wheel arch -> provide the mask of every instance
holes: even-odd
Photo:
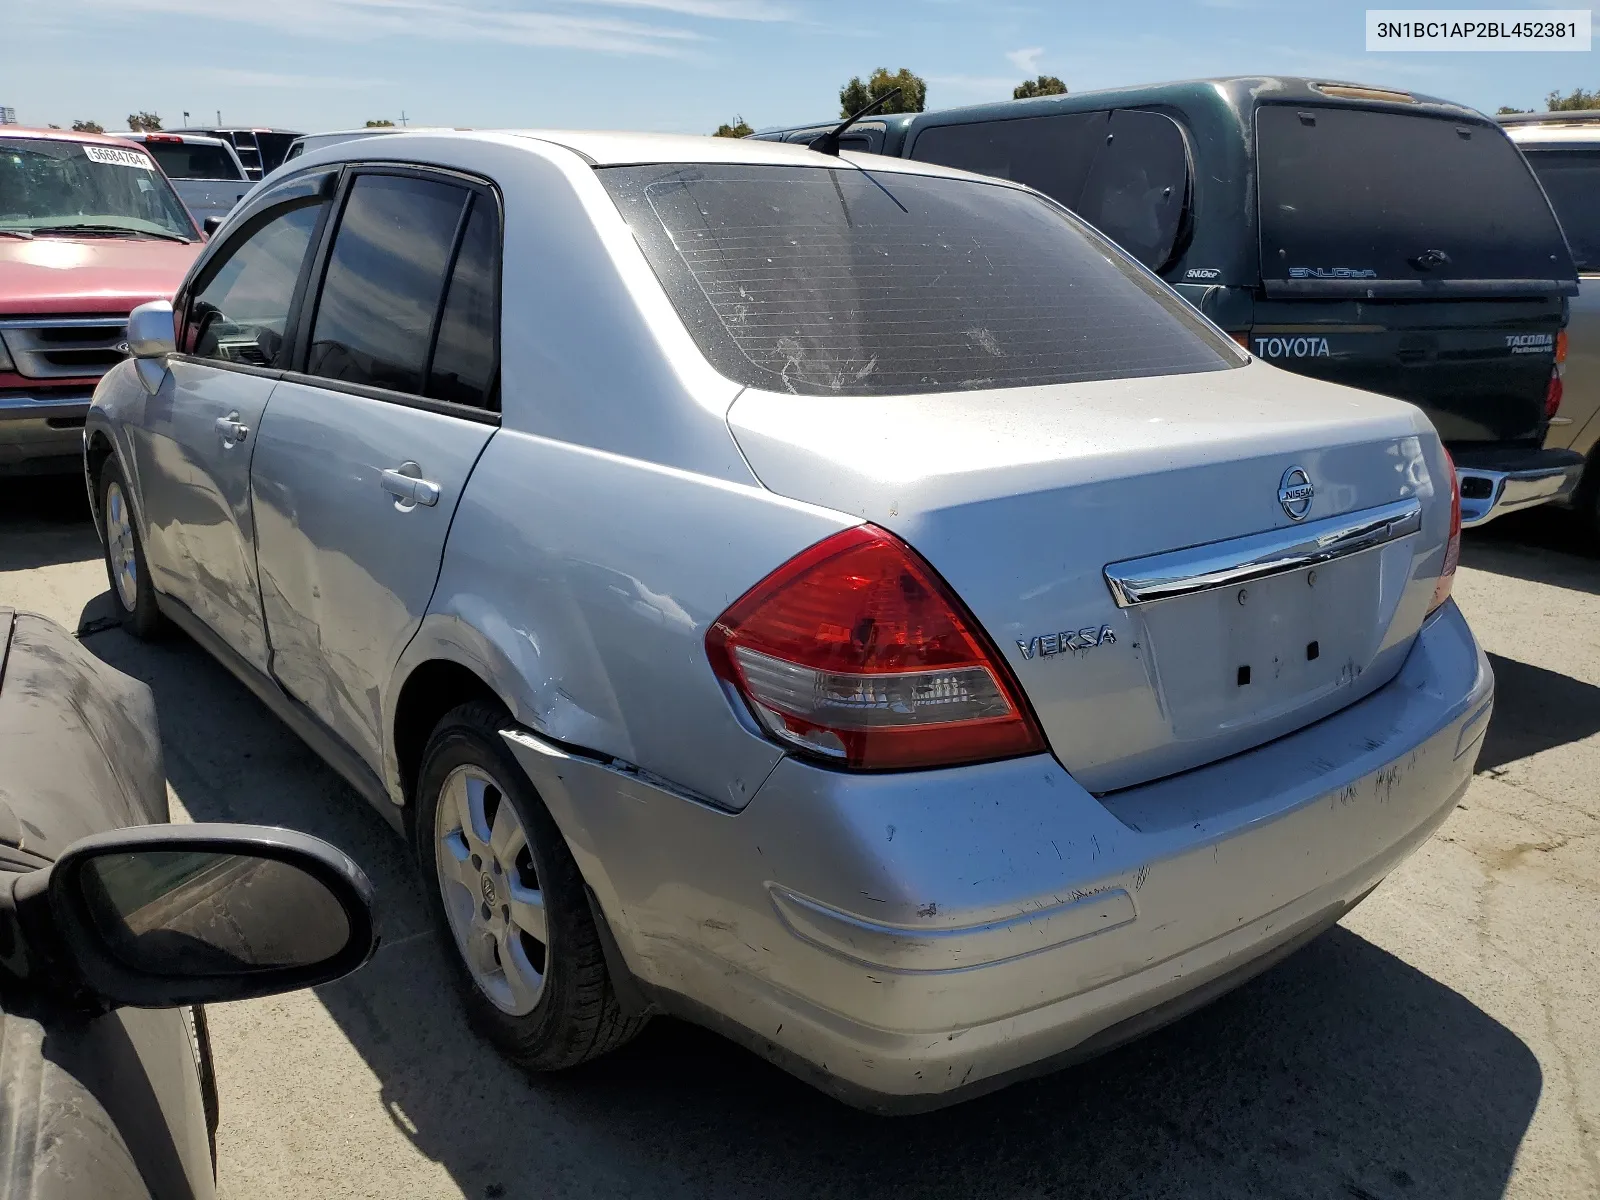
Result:
[[[478,700],[504,710],[508,720],[512,719],[511,705],[473,668],[451,657],[428,657],[412,665],[397,688],[389,727],[388,784],[391,797],[403,804],[408,823],[415,810],[415,789],[429,735],[446,713],[463,704]]]

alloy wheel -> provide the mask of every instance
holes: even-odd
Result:
[[[532,1012],[541,997],[547,968],[548,927],[544,900],[525,829],[505,790],[482,768],[468,764],[452,771],[443,784],[435,815],[435,854],[437,875],[445,910],[458,950],[481,991],[501,1010],[516,1017]]]
[[[108,484],[105,497],[105,527],[107,551],[116,588],[123,608],[130,612],[136,610],[138,595],[138,566],[130,511],[120,483],[113,480]]]

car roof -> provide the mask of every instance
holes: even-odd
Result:
[[[1468,107],[1444,99],[1401,89],[1326,78],[1283,76],[1226,76],[1141,84],[1020,99],[1006,99],[953,108],[872,118],[887,121],[887,128],[954,124],[1116,108],[1169,106],[1189,111],[1200,109],[1230,112],[1229,120],[1242,124],[1257,105],[1274,103],[1350,107],[1448,117],[1452,119],[1493,124],[1490,118]],[[812,122],[762,129],[757,134],[767,136],[800,132],[838,122]]]
[[[1534,144],[1569,144],[1600,143],[1600,110],[1576,112],[1516,115],[1499,118],[1510,138],[1519,145]]]
[[[413,140],[511,141],[535,141],[556,145],[575,153],[593,167],[658,164],[724,164],[832,167],[843,161],[880,171],[971,180],[1020,189],[1020,184],[926,162],[846,151],[840,158],[824,155],[797,144],[696,135],[568,130],[522,129],[515,130],[407,131],[384,139],[384,151],[366,150],[358,146],[363,139],[350,139],[319,148],[309,147],[305,156],[293,160],[295,165],[360,160],[373,154],[392,155],[395,146]]]
[[[116,146],[125,144],[128,137],[114,133],[103,133],[99,134],[59,129],[41,129],[12,125],[0,126],[0,137],[15,138],[44,139]]]
[[[220,138],[202,134],[180,133],[173,131],[162,130],[158,131],[124,131],[108,132],[106,136],[120,140],[133,140],[144,142],[152,138],[163,141],[180,141],[185,144],[192,143],[201,145],[224,146],[231,148],[231,144]]]

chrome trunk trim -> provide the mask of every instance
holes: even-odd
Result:
[[[1103,573],[1118,607],[1125,608],[1229,586],[1298,570],[1370,549],[1420,531],[1422,507],[1416,497],[1285,529],[1264,532],[1107,565]]]

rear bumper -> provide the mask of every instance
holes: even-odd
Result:
[[[89,392],[54,393],[44,391],[0,394],[0,474],[28,474],[58,471],[73,472],[80,469],[84,423],[92,398]]]
[[[1399,676],[1375,694],[1306,729],[1220,763],[1096,799],[1047,756],[920,774],[851,776],[784,760],[741,813],[722,813],[637,775],[568,755],[520,730],[505,736],[557,819],[602,907],[628,970],[669,1008],[726,1031],[785,1067],[849,1101],[886,1112],[934,1108],[1095,1051],[1174,1017],[1254,974],[1339,918],[1442,823],[1467,785],[1492,704],[1492,673],[1453,603],[1424,626]]]
[[[1545,449],[1497,454],[1493,452],[1464,452],[1457,456],[1457,475],[1462,491],[1462,526],[1468,528],[1483,524],[1501,515],[1542,504],[1568,500],[1578,488],[1585,464],[1582,456],[1570,450]]]

